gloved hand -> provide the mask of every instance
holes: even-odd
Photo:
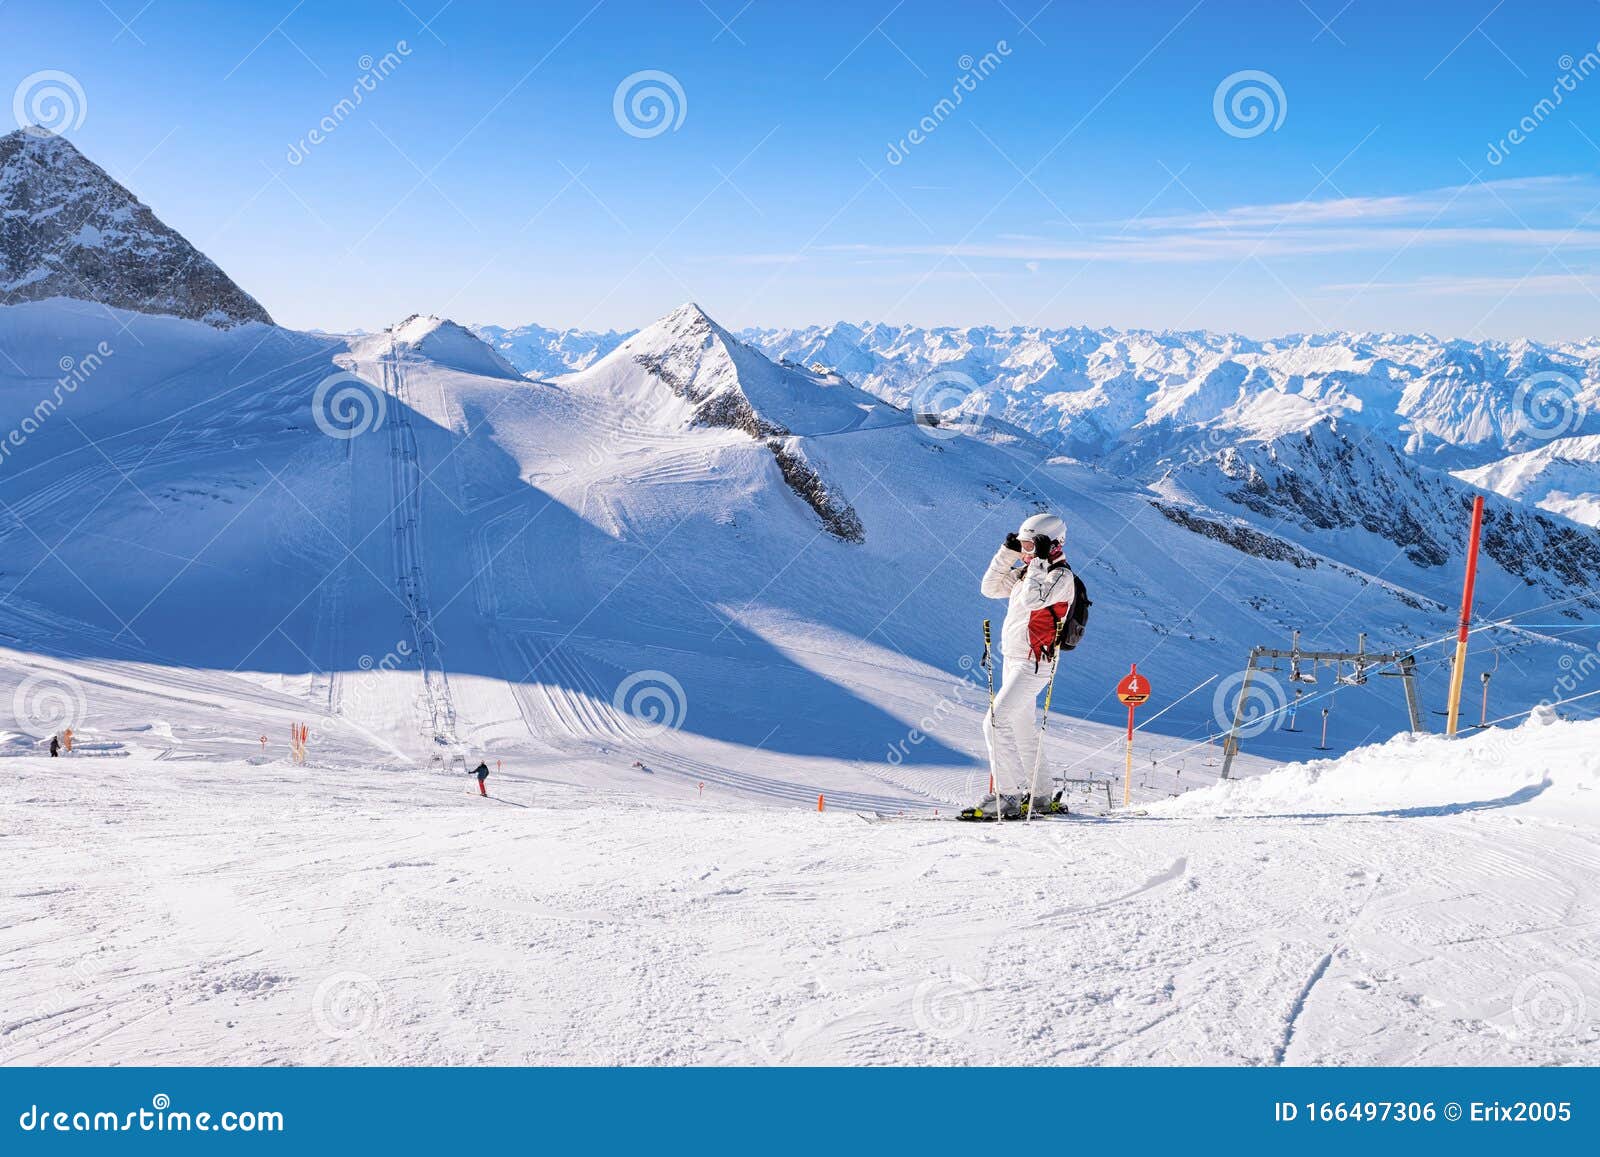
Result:
[[[1008,533],[1004,541],[1005,548],[1014,552],[1020,553],[1022,548],[1020,539],[1016,532]]]
[[[1034,538],[1035,556],[1040,559],[1048,559],[1052,549],[1052,541],[1048,536],[1040,535]]]

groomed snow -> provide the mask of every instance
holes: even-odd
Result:
[[[5,760],[0,807],[10,870],[0,910],[8,995],[0,1032],[0,1059],[12,1064],[558,1063],[1537,1064],[1599,1061],[1600,817],[1595,806],[1598,723],[1542,723],[1456,741],[1397,742],[1151,808],[1149,816],[986,826],[927,819],[866,823],[848,811],[775,808],[669,777],[651,795],[558,783],[556,765],[520,762],[489,778],[494,799],[478,799],[468,777],[439,770],[184,756]]]

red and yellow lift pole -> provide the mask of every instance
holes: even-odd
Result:
[[[1457,732],[1466,661],[1484,507],[1484,498],[1480,495],[1474,498],[1461,610],[1448,704],[1447,735],[1453,737]]]

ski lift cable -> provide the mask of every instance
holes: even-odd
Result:
[[[1582,694],[1558,700],[1544,702],[1524,710],[1492,720],[1482,726],[1489,727],[1528,715],[1537,710],[1542,706],[1553,707],[1561,706],[1600,694],[1600,690],[1593,690]]]
[[[1158,761],[1157,765],[1163,765],[1188,752],[1213,743],[1228,734],[1229,729],[1224,729],[1208,735],[1190,746],[1169,754]],[[1437,659],[1429,660],[1417,664],[1418,672],[1447,665],[1453,661],[1453,656],[1446,655]],[[1299,705],[1303,706],[1334,694],[1337,683],[1325,691],[1318,691],[1306,697]],[[1483,727],[1493,726],[1531,713],[1536,707],[1489,721]],[[1558,706],[1600,693],[1600,691],[1593,691],[1568,699],[1551,702],[1548,706]],[[1291,709],[1294,704],[1288,704],[1268,714],[1267,718]],[[1394,664],[1373,664],[1374,671]]]
[[[1470,635],[1495,628],[1509,628],[1519,617],[1549,610],[1594,596],[1598,592],[1587,593],[1561,600],[1557,600],[1479,624],[1469,630]],[[1442,666],[1453,661],[1453,657],[1447,654],[1435,659],[1417,661],[1414,657],[1417,652],[1454,642],[1458,636],[1456,630],[1434,639],[1422,641],[1409,648],[1407,653],[1413,657],[1413,670],[1415,674]],[[1155,766],[1162,766],[1189,752],[1211,744],[1227,735],[1231,729],[1224,729],[1207,735],[1196,742],[1155,761]],[[1338,686],[1337,678],[1328,690],[1318,690],[1302,700],[1298,698],[1268,713],[1267,718],[1313,703],[1322,698],[1332,695]],[[1383,674],[1389,668],[1399,666],[1396,661],[1368,663],[1369,672]],[[1110,748],[1114,742],[1088,755],[1072,766],[1076,766]],[[1486,727],[1520,716],[1512,715],[1490,722]],[[1496,667],[1498,663],[1500,644],[1495,644]],[[1183,700],[1181,699],[1163,710],[1169,710]],[[1159,717],[1159,713],[1144,722],[1152,722]],[[1198,690],[1207,684],[1203,682],[1193,690]],[[1191,691],[1182,698],[1187,698]]]
[[[1506,628],[1521,616],[1552,609],[1593,596],[1594,592],[1540,605],[1471,627],[1469,633],[1474,634],[1497,627]],[[1415,674],[1453,662],[1453,657],[1447,654],[1435,659],[1416,661],[1414,657],[1416,652],[1454,642],[1458,636],[1456,630],[1434,639],[1422,641],[1409,648],[1407,653],[1413,657]],[[1193,744],[1167,755],[1156,761],[1156,766],[1162,766],[1189,752],[1211,744],[1227,735],[1231,729],[1224,729],[1207,735]],[[1337,679],[1328,690],[1318,690],[1305,698],[1275,709],[1265,717],[1270,718],[1298,706],[1304,706],[1333,694],[1338,685]],[[1169,706],[1139,725],[1139,730],[1217,678],[1213,675]],[[1366,666],[1371,673],[1382,674],[1389,668],[1398,667],[1398,661],[1372,662]],[[1077,767],[1114,746],[1114,741],[1090,753],[1069,766],[1068,770]],[[1491,722],[1487,726],[1517,717],[1513,715]],[[1499,646],[1495,646],[1497,663]]]
[[[1135,731],[1143,730],[1146,726],[1177,706],[1194,694],[1216,680],[1220,676],[1213,674],[1192,688],[1179,698],[1136,726]],[[1063,773],[1074,769],[1124,741],[1120,735],[1117,738],[1088,753],[1063,769]]]
[[[1319,690],[1309,694],[1299,701],[1286,702],[1284,706],[1276,708],[1263,717],[1268,719],[1294,709],[1298,706],[1305,706],[1333,695],[1338,685],[1335,681],[1327,690]],[[1170,753],[1157,763],[1164,764],[1186,753],[1211,744],[1227,735],[1231,729],[1225,728],[1207,735],[1189,746]],[[1416,664],[1417,672],[1443,666],[1453,661],[1453,656],[1445,655],[1437,659],[1427,660]],[[1384,669],[1398,664],[1389,662],[1369,664],[1369,670],[1381,673]]]

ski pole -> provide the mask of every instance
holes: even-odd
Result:
[[[987,673],[989,705],[987,725],[991,733],[993,728],[994,694],[993,664],[991,654],[991,621],[986,618],[983,622],[983,631],[984,645],[981,663]],[[998,786],[996,782],[995,769],[991,751],[991,765],[990,784],[995,796],[995,804],[998,815],[999,803]]]
[[[994,697],[993,684],[993,670],[991,658],[991,621],[986,618],[983,622],[983,633],[984,645],[980,665],[986,670],[988,677],[988,684],[990,713],[992,718]]]

